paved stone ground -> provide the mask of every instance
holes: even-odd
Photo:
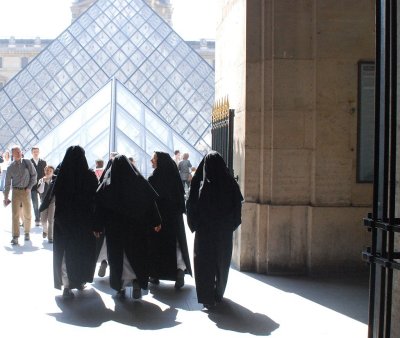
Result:
[[[181,291],[175,291],[172,282],[163,282],[158,286],[152,286],[139,302],[129,299],[122,301],[112,299],[114,292],[109,287],[107,277],[102,278],[96,277],[93,283],[81,292],[74,291],[77,297],[70,301],[63,301],[59,290],[53,289],[52,270],[52,246],[41,238],[42,227],[33,227],[30,241],[24,243],[22,235],[19,246],[11,247],[11,208],[0,207],[0,251],[1,273],[0,284],[1,336],[6,338],[6,332],[15,337],[136,337],[227,337],[268,336],[274,337],[319,338],[327,337],[354,338],[367,338],[368,277],[351,278],[346,276],[314,279],[302,277],[274,277],[241,272],[231,269],[224,303],[214,311],[206,311],[197,302],[193,277],[186,277],[186,285]],[[192,234],[188,233],[188,241],[191,248],[193,240]]]

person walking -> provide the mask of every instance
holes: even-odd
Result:
[[[104,161],[102,159],[98,159],[96,160],[95,161],[95,173],[98,180],[100,180],[101,177],[104,171]]]
[[[153,232],[150,236],[150,257],[151,261],[150,268],[150,283],[158,284],[160,280],[170,280],[175,281],[175,288],[180,289],[184,284],[184,277],[186,273],[192,275],[190,262],[183,218],[185,211],[184,191],[177,166],[172,158],[167,153],[158,151],[153,154],[151,161],[154,170],[152,174],[148,179],[149,182],[158,194],[157,204],[162,220],[162,230],[159,232]]]
[[[31,161],[22,158],[22,152],[20,146],[14,146],[12,149],[13,162],[9,166],[7,170],[4,191],[4,207],[11,203],[12,207],[12,236],[11,245],[17,245],[20,234],[20,209],[22,204],[23,216],[23,223],[25,235],[25,241],[30,241],[31,217],[31,189],[37,182],[37,173]],[[9,194],[12,187],[12,200],[9,199]]]
[[[161,227],[161,220],[155,202],[157,194],[147,181],[129,161],[125,155],[118,155],[112,160],[96,193],[96,220],[94,228],[94,234],[98,239],[104,232],[106,241],[110,272],[110,287],[117,291],[116,298],[124,298],[127,286],[133,286],[133,298],[138,300],[141,296],[141,289],[147,289],[149,273],[148,246],[149,231],[159,231]]]
[[[40,196],[41,203],[39,209],[40,215],[40,219],[43,229],[42,235],[43,239],[48,238],[49,244],[53,243],[54,216],[55,210],[55,197],[53,196],[46,207],[44,209],[44,202],[46,199],[47,194],[51,194],[51,186],[53,178],[54,172],[54,166],[49,165],[44,168],[45,175],[39,180],[37,190]]]
[[[73,289],[83,290],[85,283],[92,282],[96,265],[96,240],[92,233],[93,223],[94,197],[98,182],[95,173],[89,168],[84,149],[77,145],[68,148],[60,165],[57,170],[57,176],[54,183],[53,191],[56,203],[54,225],[53,264],[54,288],[59,289],[63,288],[63,299],[69,299],[74,297]]]
[[[0,191],[4,191],[5,181],[7,169],[11,162],[10,153],[7,149],[6,151],[4,151],[2,156],[1,156],[3,161],[0,164],[0,169],[1,173],[0,178]]]
[[[186,185],[188,190],[190,187],[190,183],[191,171],[192,165],[189,160],[189,154],[184,152],[182,161],[179,162],[178,167],[182,183],[185,190],[186,190]]]
[[[194,175],[188,199],[186,204],[188,224],[192,232],[195,232],[194,249],[194,262],[195,280],[198,302],[203,304],[208,309],[213,307],[218,303],[222,301],[227,283],[232,253],[232,241],[233,233],[241,223],[241,209],[243,198],[237,183],[230,173],[222,157],[218,152],[212,151],[203,158]]]
[[[177,166],[178,166],[180,161],[181,161],[181,155],[180,150],[176,150],[174,151],[174,155],[173,159]]]
[[[47,165],[46,161],[42,159],[39,158],[39,153],[40,151],[38,147],[32,147],[31,152],[32,156],[31,161],[36,171],[37,175],[37,180],[39,181],[44,175],[44,169]],[[35,220],[35,224],[36,226],[40,226],[40,218],[39,205],[38,196],[39,194],[37,190],[37,184],[35,184],[32,189],[31,192],[31,196],[32,204],[34,212]]]

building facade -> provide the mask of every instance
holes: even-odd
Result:
[[[0,39],[0,90],[8,80],[27,65],[29,61],[33,58],[49,44],[53,40],[43,40],[38,37],[34,39],[15,39],[13,36],[8,39]]]

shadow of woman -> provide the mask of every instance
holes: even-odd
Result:
[[[259,313],[255,313],[228,299],[224,299],[224,301],[211,310],[207,310],[209,319],[216,323],[217,327],[221,329],[243,333],[248,333],[259,336],[268,336],[279,327],[279,324],[275,322],[267,316]]]
[[[202,307],[196,306],[197,302],[193,304],[192,300],[196,298],[196,291],[195,287],[190,285],[185,285],[182,289],[176,290],[173,285],[175,284],[162,282],[156,286],[150,285],[149,292],[153,295],[154,299],[177,309],[190,310],[198,310]]]
[[[180,324],[180,323],[176,321],[177,313],[177,309],[171,307],[165,310],[163,310],[155,304],[142,300],[135,300],[129,298],[122,300],[115,299],[115,307],[113,316],[113,320],[122,324],[136,327],[141,330],[156,330],[174,327]]]
[[[86,327],[99,327],[103,323],[112,319],[113,315],[113,311],[107,308],[106,307],[100,295],[93,289],[91,289],[78,292],[74,291],[76,296],[73,299],[65,300],[60,296],[55,296],[55,300],[62,313],[49,313],[48,315],[55,317],[57,321],[72,325]]]

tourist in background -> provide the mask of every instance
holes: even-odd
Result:
[[[104,161],[102,159],[99,159],[95,160],[95,173],[98,180],[100,180],[100,176],[101,177],[104,170]]]
[[[38,182],[38,186],[37,190],[40,195],[41,204],[39,208],[40,214],[40,219],[43,229],[42,235],[43,239],[48,238],[48,243],[53,243],[54,216],[55,210],[55,198],[53,195],[45,209],[43,203],[46,199],[47,194],[51,194],[51,186],[53,178],[54,172],[54,167],[50,165],[47,165],[44,170],[45,174]]]
[[[14,146],[12,149],[12,153],[13,161],[7,169],[4,192],[4,206],[7,206],[10,202],[12,205],[12,245],[17,245],[20,234],[20,225],[21,207],[22,205],[23,217],[23,223],[25,235],[25,241],[30,241],[31,217],[31,189],[37,182],[37,173],[31,161],[22,158],[22,152],[20,146]],[[9,198],[9,194],[12,187],[12,202]]]
[[[0,191],[4,191],[5,181],[7,169],[11,162],[10,152],[7,150],[3,152],[2,157],[3,162],[0,163],[0,169],[1,173],[0,178]]]
[[[40,151],[38,147],[32,147],[31,152],[32,156],[31,161],[36,171],[37,175],[37,180],[39,181],[44,175],[44,168],[45,168],[47,164],[45,160],[39,158],[39,155]],[[38,196],[39,194],[37,190],[37,184],[35,184],[32,189],[31,192],[32,205],[33,207],[35,219],[35,225],[38,226],[40,225],[40,216],[39,207]]]
[[[179,150],[175,150],[174,153],[174,155],[173,159],[177,166],[178,166],[178,165],[181,160],[181,155]]]
[[[182,183],[185,190],[190,188],[191,175],[191,171],[192,165],[189,160],[189,154],[184,152],[182,161],[179,162],[178,167]]]

